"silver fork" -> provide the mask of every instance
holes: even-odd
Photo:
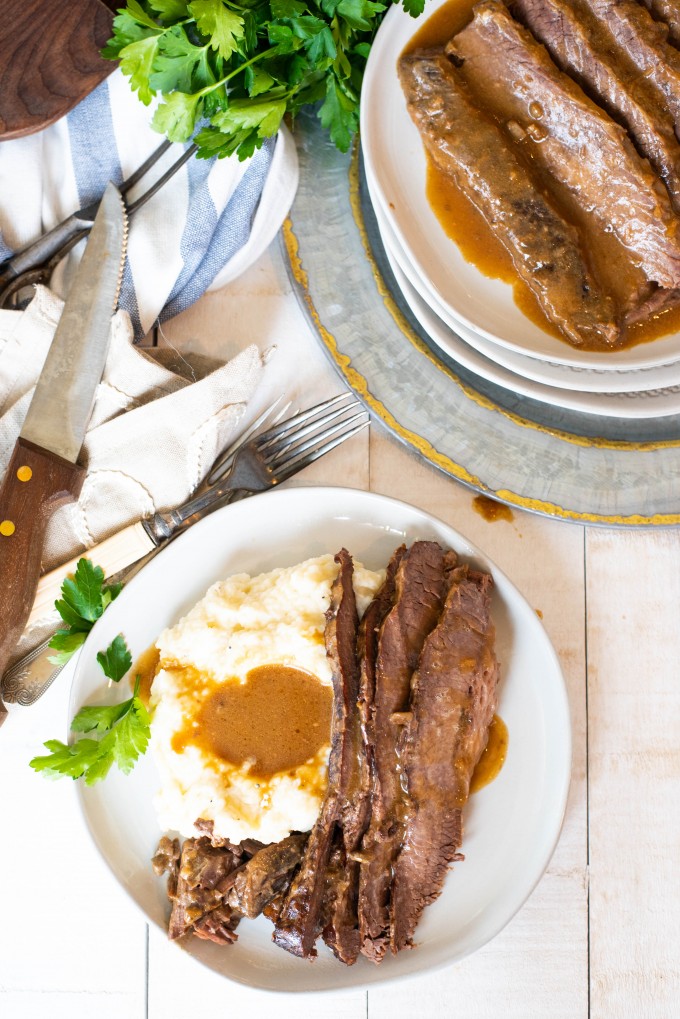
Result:
[[[158,513],[141,523],[153,545],[148,553],[107,579],[107,583],[126,583],[176,536],[201,519],[240,495],[264,491],[286,480],[367,426],[370,419],[357,400],[347,393],[323,402],[274,425],[264,432],[253,436],[253,431],[272,415],[279,401],[275,401],[250,427],[244,436],[220,455],[194,496],[180,507],[164,513]],[[51,685],[64,667],[51,662],[50,634],[41,644],[17,661],[1,678],[2,697],[6,702],[29,706],[36,702]],[[96,547],[85,554],[96,561]],[[277,413],[276,421],[285,412],[285,408]]]
[[[240,447],[231,460],[225,456],[219,459],[193,498],[181,506],[166,512],[158,513],[142,523],[152,540],[163,542],[205,515],[216,499],[235,492],[257,493],[280,484],[364,428],[368,423],[368,416],[357,399],[346,393],[321,403],[269,429]]]

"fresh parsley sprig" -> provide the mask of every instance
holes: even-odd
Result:
[[[89,631],[108,606],[117,596],[122,588],[120,584],[104,585],[104,571],[86,558],[81,558],[78,562],[73,578],[65,578],[61,590],[61,598],[54,603],[65,624],[53,636],[48,646],[57,652],[48,659],[55,665],[64,665],[84,642]]]
[[[237,155],[240,160],[250,157],[266,138],[276,133],[286,112],[293,117],[307,104],[320,103],[318,115],[337,147],[346,152],[358,127],[360,91],[367,57],[375,34],[389,4],[366,0],[129,0],[114,20],[114,34],[102,52],[107,58],[118,60],[132,87],[147,106],[158,93],[163,98],[153,118],[154,127],[173,141],[182,142],[194,136],[200,157]],[[425,0],[401,0],[406,11],[414,17],[422,12]]]
[[[137,676],[132,697],[120,704],[83,707],[72,720],[71,729],[74,733],[93,734],[98,738],[84,736],[70,745],[52,739],[43,744],[50,754],[34,757],[29,763],[33,769],[52,777],[83,778],[88,786],[105,778],[114,763],[124,774],[130,771],[139,757],[145,753],[150,736],[150,716],[139,695],[141,678]],[[55,605],[66,625],[57,631],[49,645],[58,652],[49,661],[63,665],[83,643],[90,629],[120,592],[122,584],[104,585],[104,570],[84,557],[78,561],[73,578],[66,578],[62,585],[60,598]],[[132,657],[123,635],[117,635],[105,650],[97,654],[97,661],[105,676],[117,684],[132,667]]]
[[[84,778],[86,784],[91,785],[105,778],[114,764],[124,773],[129,773],[140,756],[145,753],[150,736],[150,716],[139,695],[141,677],[137,676],[132,697],[120,704],[83,707],[75,716],[71,724],[71,730],[76,733],[93,734],[99,738],[83,736],[70,745],[52,739],[43,744],[50,754],[34,757],[29,763],[33,769],[50,777]],[[123,637],[118,635],[105,651],[96,656],[105,676],[115,682],[119,682],[131,667],[131,655]]]

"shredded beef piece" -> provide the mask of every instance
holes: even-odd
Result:
[[[179,839],[171,839],[167,836],[163,836],[159,842],[156,853],[152,859],[152,866],[155,874],[160,877],[164,872],[168,872],[167,893],[169,899],[173,900],[177,893],[177,885],[179,873],[179,862],[181,853]]]
[[[259,849],[244,866],[240,868],[236,874],[228,899],[229,905],[244,916],[251,918],[258,916],[275,896],[288,889],[292,875],[300,863],[307,840],[307,834],[294,833],[281,841]]]
[[[182,847],[177,880],[168,930],[171,941],[191,932],[207,915],[220,907],[219,926],[231,924],[231,931],[236,925],[241,916],[230,910],[226,898],[233,883],[237,869],[243,862],[242,856],[228,849],[212,846],[207,838],[186,839]],[[211,928],[210,923],[200,925],[201,934],[206,937]]]

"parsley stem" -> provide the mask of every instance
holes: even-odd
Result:
[[[220,87],[247,68],[262,59],[266,57],[276,50],[276,45],[265,51],[254,56],[249,60],[240,65],[224,77],[219,81],[211,85],[205,87],[197,93],[194,94],[200,98]]]

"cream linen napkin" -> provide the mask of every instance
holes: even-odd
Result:
[[[79,501],[63,507],[50,519],[43,553],[43,570],[52,569],[132,522],[181,503],[204,477],[219,451],[236,432],[241,417],[263,374],[263,358],[252,344],[226,365],[191,383],[158,364],[133,345],[133,330],[127,312],[119,311],[113,316],[110,350],[80,460],[88,469]],[[0,311],[0,469],[4,472],[18,436],[64,303],[48,289],[38,286],[35,298],[24,312]],[[47,630],[42,622],[25,634],[14,658],[38,644]]]

